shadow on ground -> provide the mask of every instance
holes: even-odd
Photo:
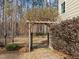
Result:
[[[33,43],[32,49],[36,49],[43,48],[48,48],[48,45],[47,44],[39,43]]]

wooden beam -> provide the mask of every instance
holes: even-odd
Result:
[[[27,22],[38,24],[52,24],[57,23],[59,22],[47,21],[29,21]]]

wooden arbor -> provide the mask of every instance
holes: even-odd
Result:
[[[32,41],[31,37],[32,39],[31,34],[31,26],[32,22],[34,24],[54,24],[56,22],[48,21],[28,21],[29,25],[29,53],[32,49]],[[49,33],[48,35],[48,40],[49,40]],[[48,42],[49,42],[49,41],[48,41]]]

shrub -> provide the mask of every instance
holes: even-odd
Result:
[[[14,51],[19,49],[21,47],[17,44],[13,44],[15,43],[11,44],[8,44],[6,47],[7,50],[10,51]]]
[[[78,18],[74,18],[69,20],[62,21],[61,23],[57,24],[53,24],[51,28],[52,35],[51,36],[51,44],[54,49],[65,52],[65,53],[70,54],[74,56],[79,58],[79,16]]]

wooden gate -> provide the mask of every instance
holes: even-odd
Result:
[[[37,33],[32,33],[30,34],[31,38],[30,49],[32,52],[33,48],[33,35]],[[47,38],[47,44],[49,48],[49,33],[46,34]]]

